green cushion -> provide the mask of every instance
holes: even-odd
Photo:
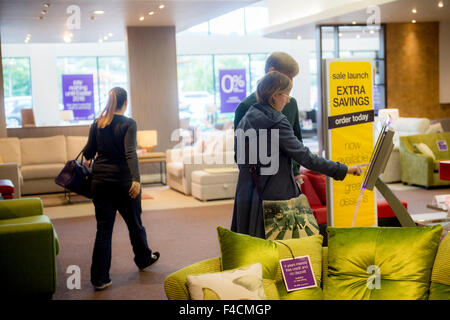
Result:
[[[321,287],[320,289],[322,268],[322,245],[323,237],[319,235],[296,239],[285,240],[281,241],[290,247],[295,257],[309,255],[318,287],[294,291],[287,293],[280,267],[279,260],[291,257],[290,251],[285,245],[274,242],[237,233],[231,231],[219,226],[218,231],[221,252],[222,270],[228,270],[241,267],[258,262],[262,264],[263,268],[263,278],[268,279],[273,279],[278,291],[280,300],[305,300],[324,299]]]
[[[430,294],[429,299],[432,300],[450,300],[450,234],[447,234],[440,244],[434,263],[431,280]]]
[[[328,278],[324,285],[324,293],[325,299],[358,300],[367,300],[404,299],[408,300],[427,299],[433,265],[442,232],[442,226],[438,225],[432,227],[420,228],[342,228],[328,227]],[[375,270],[369,267],[374,266],[379,268],[379,281],[373,281],[375,277]]]
[[[218,232],[219,241],[221,253],[222,270],[229,270],[257,263],[261,263],[263,268],[263,278],[268,279],[275,279],[278,263],[278,252],[276,244],[273,242],[258,238],[253,237],[246,235],[233,232],[220,226],[217,228]]]

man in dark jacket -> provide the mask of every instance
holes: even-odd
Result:
[[[283,52],[274,52],[266,59],[265,72],[278,71],[289,77],[291,81],[299,72],[299,67],[297,62],[289,55]],[[289,103],[285,107],[282,112],[286,117],[294,131],[294,134],[300,142],[302,142],[302,138],[299,119],[299,113],[297,103],[295,99],[292,96]],[[256,92],[254,92],[240,103],[235,111],[234,126],[235,130],[237,128],[240,121],[251,106],[257,103]],[[300,166],[297,162],[293,161],[293,168],[292,168],[294,177],[299,175]]]

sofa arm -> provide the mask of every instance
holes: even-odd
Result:
[[[39,293],[48,294],[54,294],[57,285],[56,256],[58,248],[54,230],[49,218],[46,216],[42,215],[15,219],[0,220],[0,262],[0,281],[3,294],[35,294]]]
[[[10,219],[26,217],[33,216],[43,215],[43,205],[41,199],[37,198],[28,198],[24,199],[16,199],[0,201],[0,221],[4,219]]]
[[[186,267],[171,274],[165,279],[164,286],[165,291],[166,295],[169,300],[190,300],[190,296],[189,293],[186,279],[188,275],[196,275],[206,273],[221,272],[221,263],[220,258],[216,257],[216,258],[209,259],[201,261]]]
[[[11,181],[14,185],[14,198],[20,198],[21,194],[21,190],[20,175],[19,167],[17,163],[11,163],[1,163],[0,166],[0,179],[6,179],[11,180]]]

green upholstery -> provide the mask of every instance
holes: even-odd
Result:
[[[49,218],[43,214],[43,208],[41,199],[20,199],[0,201],[0,279],[2,294],[22,295],[35,294],[51,295],[55,292],[57,284],[56,271],[56,256],[59,251],[59,245],[56,233]]]
[[[217,257],[193,264],[175,272],[168,276],[165,281],[165,289],[166,295],[169,300],[189,300],[190,298],[187,286],[186,276],[190,274],[194,275],[209,272],[221,272],[221,259]],[[441,244],[435,259],[431,279],[428,283],[430,290],[429,299],[450,299],[450,286],[442,283],[450,282],[448,267],[449,269],[450,241],[450,236],[447,236]],[[323,246],[322,251],[322,287],[325,288],[329,287],[328,261],[328,257],[329,248]],[[280,299],[295,299],[294,295],[290,296],[285,295],[285,288],[278,285],[277,286]],[[414,243],[408,242],[411,247]],[[324,294],[328,293],[324,288]],[[402,241],[401,239],[397,238],[397,241]],[[430,276],[428,271],[426,277]],[[320,296],[315,299],[321,299]],[[391,228],[394,230],[398,228]]]
[[[439,160],[450,160],[450,149],[445,151],[439,151],[437,143],[440,140],[445,140],[450,147],[450,132],[444,132],[444,133],[404,136],[400,137],[400,143],[399,147],[400,153],[400,158],[402,174],[402,182],[428,187],[435,186],[441,186],[450,185],[450,181],[440,180],[438,175],[437,168]],[[436,161],[420,153],[416,153],[412,144],[424,143],[430,148],[436,157]]]

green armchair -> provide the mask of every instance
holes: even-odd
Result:
[[[450,160],[450,150],[439,150],[438,145],[438,141],[446,141],[448,147],[450,144],[450,132],[444,132],[444,133],[404,136],[400,137],[400,143],[399,147],[400,153],[401,172],[402,182],[426,187],[443,186],[450,185],[450,181],[441,180],[440,181],[438,171],[439,160]],[[436,159],[419,152],[415,152],[413,144],[425,143],[431,150]]]
[[[43,208],[42,201],[37,198],[29,198],[0,201],[0,282],[1,294],[12,295],[40,295],[49,298],[56,290],[57,285],[56,256],[59,251],[59,245],[57,235],[49,218],[43,214]]]

